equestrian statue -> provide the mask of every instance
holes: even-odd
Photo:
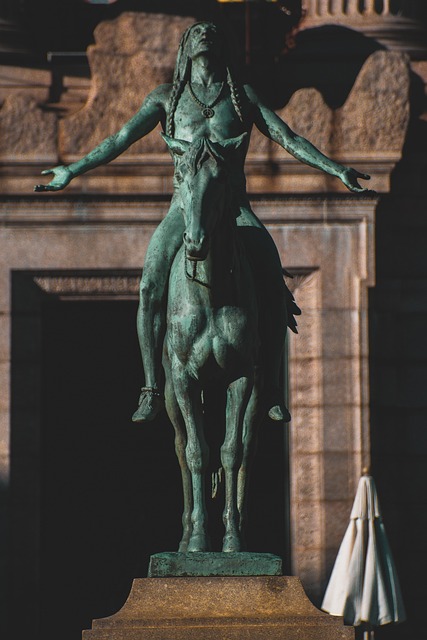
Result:
[[[168,213],[154,232],[147,251],[141,280],[137,327],[145,378],[133,422],[152,421],[165,406],[175,429],[175,446],[182,473],[184,496],[183,535],[179,548],[181,552],[209,551],[205,494],[209,450],[206,442],[203,391],[211,381],[220,381],[226,391],[225,437],[220,451],[225,483],[223,552],[241,551],[248,467],[252,457],[257,427],[267,413],[272,420],[289,422],[290,417],[279,382],[287,326],[296,333],[295,317],[300,311],[284,281],[279,254],[268,231],[252,211],[246,191],[244,164],[253,125],[300,161],[339,178],[350,191],[360,193],[369,191],[357,182],[370,177],[332,160],[295,132],[258,98],[251,86],[239,84],[232,67],[227,41],[218,26],[204,22],[191,25],[181,37],[172,84],[161,85],[146,97],[139,111],[118,131],[77,162],[43,171],[43,175],[54,174],[50,184],[36,186],[35,191],[56,191],[65,188],[72,179],[115,158],[161,123],[164,138],[174,160],[174,191]]]

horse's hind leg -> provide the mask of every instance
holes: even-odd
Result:
[[[191,515],[193,504],[191,475],[187,463],[185,450],[187,441],[185,425],[175,394],[169,373],[167,371],[165,391],[165,399],[166,409],[175,431],[175,449],[181,471],[183,491],[183,513],[182,517],[183,533],[179,546],[178,552],[187,552],[188,544],[192,532]]]
[[[255,378],[254,385],[248,405],[245,414],[243,426],[242,441],[243,448],[241,465],[238,474],[238,482],[237,497],[239,516],[239,528],[243,542],[247,516],[247,501],[248,485],[251,468],[257,445],[259,427],[266,414],[266,412],[261,401],[261,391],[260,376],[259,372],[255,372]]]
[[[225,527],[225,533],[223,541],[223,551],[230,552],[241,551],[240,520],[238,505],[238,474],[241,467],[243,451],[242,442],[242,436],[243,422],[252,387],[252,381],[246,376],[232,382],[229,386],[227,393],[226,428],[225,440],[221,448],[221,460],[225,477],[225,505],[223,515],[223,520]]]
[[[181,371],[174,379],[174,386],[178,403],[185,422],[187,436],[186,451],[186,461],[191,474],[193,502],[191,521],[192,530],[187,549],[188,552],[208,551],[210,546],[207,530],[207,514],[205,494],[205,478],[208,462],[209,451],[205,438],[200,385]]]

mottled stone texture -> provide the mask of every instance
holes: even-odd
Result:
[[[409,118],[409,103],[408,99],[409,85],[408,59],[405,55],[398,53],[379,51],[371,55],[364,64],[347,100],[342,108],[333,110],[328,107],[319,92],[314,89],[301,89],[294,94],[288,104],[278,113],[294,130],[311,141],[322,150],[334,154],[346,154],[350,156],[363,153],[367,160],[376,152],[393,154],[399,158],[405,137]],[[284,152],[276,144],[273,155],[281,156]]]
[[[3,162],[12,160],[31,161],[36,160],[50,162],[55,162],[57,151],[57,119],[55,115],[44,110],[38,103],[35,98],[27,94],[17,93],[6,98],[0,112],[0,158]]]
[[[92,85],[87,104],[83,109],[62,121],[60,129],[60,152],[64,155],[83,155],[103,139],[117,131],[140,107],[145,96],[160,84],[171,82],[179,40],[185,28],[194,22],[194,19],[157,14],[125,13],[117,20],[101,23],[95,30],[95,44],[87,50],[92,73]],[[165,151],[165,146],[159,135],[154,135],[134,144],[128,154],[134,155],[143,153]]]
[[[332,136],[331,146],[332,150],[346,149],[355,151],[382,152],[388,151],[400,154],[405,139],[409,116],[409,78],[407,57],[398,53],[380,51],[373,54],[364,65],[344,106],[335,113],[335,124]]]
[[[263,640],[267,638],[273,640],[325,640],[350,640],[355,637],[353,628],[343,626],[341,619],[326,615],[315,608],[305,595],[298,577],[270,577],[218,578],[183,578],[141,579],[135,580],[127,602],[119,612],[110,617],[94,621],[92,630],[83,632],[83,640]]]

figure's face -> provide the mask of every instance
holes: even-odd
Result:
[[[219,59],[222,54],[222,37],[216,26],[210,23],[201,23],[195,25],[191,30],[188,41],[188,53],[191,59],[203,55],[208,55],[213,56]]]

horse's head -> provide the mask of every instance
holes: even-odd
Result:
[[[242,144],[247,134],[238,137],[216,142],[203,138],[190,142],[163,136],[172,154],[180,156],[180,160],[176,165],[176,179],[179,185],[179,195],[182,201],[182,207],[185,224],[185,231],[183,237],[187,258],[194,260],[202,260],[206,259],[209,248],[210,237],[227,206],[227,198],[231,197],[229,176],[230,172],[228,161],[230,154]]]

